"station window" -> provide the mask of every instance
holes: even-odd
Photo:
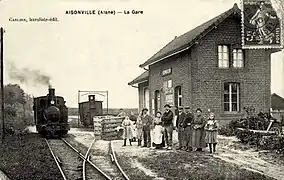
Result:
[[[160,111],[161,105],[161,95],[159,90],[156,90],[155,93],[155,97],[154,101],[155,100],[154,105],[155,109],[154,107],[155,113],[158,111]]]
[[[182,106],[182,97],[181,86],[177,86],[176,88],[175,86],[175,105],[178,107]]]
[[[144,88],[144,107],[148,109],[149,110],[150,103],[149,90],[148,88]]]
[[[230,45],[218,45],[218,67],[221,68],[243,68],[244,66],[244,53],[243,49],[239,48],[235,48]]]
[[[218,62],[219,68],[229,68],[229,47],[226,45],[218,45]]]
[[[234,49],[233,52],[233,67],[236,68],[242,68],[244,65],[244,61],[243,50],[241,49]]]
[[[240,110],[240,87],[239,83],[225,83],[224,86],[224,111],[227,112],[239,112]]]

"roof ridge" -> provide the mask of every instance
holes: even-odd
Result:
[[[158,51],[153,55],[148,59],[150,59],[160,52],[160,50],[161,50],[167,46],[177,38],[180,36],[176,37],[169,42],[165,45]]]
[[[190,46],[191,43],[205,31],[207,31],[213,25],[215,26],[219,24],[222,17],[225,16],[225,18],[235,12],[239,14],[240,16],[241,12],[241,11],[238,7],[236,3],[235,3],[233,7],[209,20],[205,21],[198,26],[190,30],[175,38],[169,42],[157,52],[153,55],[145,62],[144,63],[139,65],[139,67],[143,67],[148,65],[151,64],[156,63],[157,60],[167,56],[182,48],[186,46]],[[180,45],[177,45],[173,42],[178,41],[183,41],[181,37],[185,37],[185,38],[185,39],[189,39],[188,42],[184,42],[184,43]],[[168,46],[177,46],[179,47],[174,47],[172,48]],[[195,32],[199,30],[202,32]],[[164,50],[168,48],[168,50]],[[185,36],[190,36],[188,37]],[[162,52],[165,51],[167,52]],[[162,55],[157,55],[160,54]]]
[[[279,97],[284,100],[284,98],[276,93],[271,94]]]

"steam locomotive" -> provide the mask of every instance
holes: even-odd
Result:
[[[34,98],[34,103],[33,107],[34,113],[34,118],[37,132],[42,135],[63,135],[67,134],[70,129],[70,125],[68,123],[68,108],[66,107],[64,98],[60,96],[56,96],[55,93],[55,89],[50,87],[48,90],[49,93],[45,96],[41,96],[36,98]]]

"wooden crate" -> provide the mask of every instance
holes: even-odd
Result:
[[[117,127],[121,125],[124,118],[120,117],[104,116],[97,116],[93,118],[94,124],[94,133],[95,137],[99,139],[110,140],[120,139],[121,135],[121,131],[117,131]]]

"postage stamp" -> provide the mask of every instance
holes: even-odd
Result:
[[[282,21],[273,8],[270,0],[242,0],[242,47],[245,49],[271,48],[283,48],[282,25]]]

